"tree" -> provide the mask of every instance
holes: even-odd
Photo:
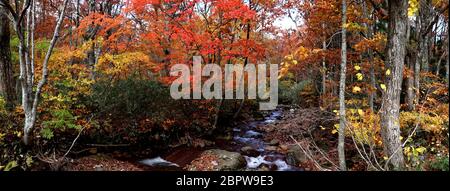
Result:
[[[37,118],[37,109],[39,102],[39,100],[43,86],[46,84],[48,75],[48,64],[49,60],[59,36],[59,31],[64,18],[65,11],[67,6],[68,0],[64,0],[59,14],[51,41],[42,64],[42,75],[40,81],[35,85],[34,81],[35,71],[31,69],[35,66],[33,54],[34,40],[31,36],[34,32],[34,27],[30,21],[35,15],[34,9],[30,9],[37,3],[33,0],[25,0],[23,3],[23,7],[20,11],[13,8],[14,6],[19,8],[19,4],[12,5],[6,0],[1,0],[1,6],[8,10],[8,17],[13,24],[14,28],[19,40],[19,65],[20,71],[19,82],[21,86],[22,101],[22,105],[25,115],[25,121],[23,131],[24,131],[23,140],[27,146],[29,143],[29,135],[33,129]],[[23,22],[25,18],[27,22]]]
[[[6,104],[8,108],[12,108],[16,101],[15,81],[14,77],[13,66],[11,61],[10,38],[10,28],[9,21],[7,15],[2,13],[6,13],[6,9],[0,5],[0,91],[4,96],[7,104]]]
[[[374,19],[369,16],[369,12],[367,4],[367,2],[363,0],[362,5],[363,12],[364,18],[367,20],[363,23],[366,29],[367,30],[366,35],[369,39],[373,38],[373,26],[367,22],[371,19]],[[370,63],[370,75],[370,86],[375,88],[376,84],[374,67],[373,51],[370,47],[367,51],[368,62]],[[374,106],[375,92],[370,90],[368,98],[369,106],[372,111],[374,110]]]
[[[399,121],[400,99],[401,90],[403,78],[403,68],[406,51],[406,38],[408,18],[407,12],[408,8],[408,1],[398,0],[388,0],[388,12],[389,18],[388,25],[388,38],[386,52],[386,67],[388,72],[386,72],[386,81],[387,87],[382,96],[382,104],[380,112],[381,124],[381,133],[385,154],[396,169],[402,169],[404,166],[404,159],[400,137],[400,125]]]
[[[341,32],[342,37],[341,42],[342,40],[341,49],[341,64],[339,92],[339,129],[338,148],[339,162],[341,170],[346,170],[345,153],[345,139],[346,117],[345,97],[346,81],[346,76],[347,54],[346,30],[347,20],[347,5],[346,0],[342,0],[342,34]]]

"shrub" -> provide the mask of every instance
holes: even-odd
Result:
[[[447,171],[449,171],[449,157],[447,156],[445,157],[440,157],[431,162],[430,166],[432,170]]]
[[[293,81],[289,80],[285,80],[287,81],[281,81],[280,84],[279,88],[280,90],[280,94],[279,98],[281,101],[283,103],[302,104],[300,103],[307,100],[302,100],[306,98],[309,94],[310,95],[314,94],[314,91],[312,87],[313,85],[311,81],[309,80],[305,80],[297,83]]]
[[[71,112],[69,110],[63,109],[58,109],[51,112],[52,117],[50,121],[45,121],[41,124],[45,127],[40,132],[42,137],[47,139],[51,139],[53,136],[53,130],[56,129],[62,131],[66,130],[67,129],[79,129],[82,127],[79,125],[74,124],[76,123],[77,117],[73,116]]]
[[[101,128],[91,133],[92,138],[101,142],[152,143],[161,142],[165,144],[175,138],[180,139],[184,136],[194,136],[208,133],[211,129],[215,110],[212,108],[215,104],[214,100],[175,100],[171,98],[169,88],[159,82],[150,80],[145,80],[134,77],[111,82],[107,81],[100,81],[94,84],[92,88],[92,93],[89,97],[89,106],[96,114],[96,116],[102,119]],[[185,135],[187,131],[191,135]]]
[[[7,112],[6,109],[6,102],[2,96],[0,96],[0,119],[2,119]]]
[[[90,100],[94,107],[97,108],[99,113],[102,114],[131,117],[137,117],[151,115],[157,115],[163,109],[157,106],[164,104],[169,104],[172,100],[168,99],[170,96],[168,89],[164,87],[159,83],[155,81],[141,80],[134,78],[129,78],[125,80],[119,80],[113,83],[102,81],[98,82],[93,85],[93,91]]]

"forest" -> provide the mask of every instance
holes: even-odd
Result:
[[[0,171],[449,171],[449,37],[449,0],[0,0]],[[229,77],[225,74],[228,68],[245,68],[241,77]],[[277,106],[269,109],[260,109],[269,100]],[[183,90],[174,98],[177,82]],[[258,90],[252,89],[258,79]],[[234,85],[241,88],[225,90]]]

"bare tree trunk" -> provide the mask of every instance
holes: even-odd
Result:
[[[415,93],[412,108],[413,111],[415,108],[415,106],[420,98],[420,80],[421,62],[420,64],[421,57],[421,53],[420,48],[419,48],[415,55],[413,62],[414,60],[414,85],[413,89]],[[415,32],[414,37],[420,47],[421,41],[420,34],[420,30]],[[420,18],[417,18],[415,23],[416,29],[420,29]]]
[[[95,38],[98,28],[97,26],[93,25],[89,27],[88,32],[88,39],[86,40],[90,40],[92,44],[91,45],[90,49],[86,51],[87,57],[88,65],[91,71],[91,78],[94,79],[95,79],[95,71],[94,73],[95,67],[96,58],[95,51],[96,47]],[[89,8],[88,9],[89,14],[96,12],[96,0],[89,0],[88,3]]]
[[[425,72],[429,72],[429,52],[430,38],[429,31],[427,31],[428,25],[430,25],[432,21],[432,1],[430,0],[419,0],[420,4],[419,12],[420,26],[420,35],[418,41],[420,42],[419,44],[420,58],[419,62],[421,63],[422,70]]]
[[[406,89],[407,87],[406,94],[406,100],[407,110],[411,111],[414,110],[414,99],[415,95],[414,90],[414,75],[409,74],[407,77],[406,82]],[[411,70],[409,71],[414,71],[415,60],[414,59],[415,57],[412,48],[407,48],[406,59],[406,66]],[[406,38],[407,42],[407,46],[411,45],[410,44],[410,38],[415,35],[411,35],[412,30],[411,32],[410,22],[408,20],[407,29],[407,34]]]
[[[440,70],[442,61],[445,57],[446,55],[446,51],[444,51],[440,57],[437,63],[436,68],[436,76],[439,76],[440,74]]]
[[[415,95],[414,88],[414,76],[412,75],[408,75],[407,78],[407,89],[406,102],[408,110],[411,111],[415,109],[414,104]],[[412,72],[414,69],[415,62],[414,61],[411,57],[412,55],[411,56],[407,56],[407,62],[409,67]]]
[[[15,82],[13,74],[14,74],[13,69],[11,58],[10,41],[10,27],[8,17],[3,13],[7,11],[4,7],[0,6],[0,65],[0,93],[2,93],[5,99],[7,108],[13,108],[17,99],[16,95],[15,86]]]
[[[440,71],[443,58],[444,60],[447,56],[448,58],[448,35],[447,36],[447,37],[444,42],[443,47],[443,52],[441,56],[438,61],[436,68],[436,76],[439,76],[441,74]],[[447,33],[448,34],[448,31]]]
[[[326,62],[325,55],[322,59],[322,94],[325,95],[326,93],[326,79],[327,71]],[[326,46],[326,42],[324,39],[323,44],[323,49],[325,52],[327,48]]]
[[[370,77],[370,83],[372,88],[375,88],[376,86],[376,82],[374,69],[373,58],[373,51],[370,49],[369,48],[367,52],[368,56],[368,60],[370,64],[370,69],[369,73]],[[375,93],[376,92],[372,91],[369,93],[368,100],[369,106],[372,111],[374,110],[374,105]],[[364,24],[367,29],[367,38],[371,39],[373,36],[373,27],[371,26],[366,22]],[[366,1],[363,1],[363,11],[364,17],[368,20],[370,20],[369,11],[367,10],[367,6]]]
[[[345,150],[345,138],[346,118],[345,95],[346,79],[346,75],[347,53],[346,32],[346,28],[347,16],[346,17],[347,9],[347,5],[346,0],[342,0],[342,33],[341,56],[341,64],[339,92],[339,114],[340,122],[339,131],[338,146],[338,150],[340,170],[346,171]]]
[[[447,55],[445,68],[446,74],[445,72],[445,77],[447,85],[448,87],[449,83],[449,48],[447,43],[446,47],[447,45]]]
[[[388,39],[386,51],[386,68],[391,70],[391,75],[386,76],[387,90],[383,92],[382,105],[380,112],[381,124],[381,133],[385,154],[392,159],[390,161],[396,169],[404,169],[404,159],[400,137],[400,124],[399,119],[400,101],[400,97],[403,78],[403,68],[406,51],[406,38],[408,18],[407,15],[408,1],[400,0],[389,0],[389,18]]]

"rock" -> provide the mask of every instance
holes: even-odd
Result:
[[[277,147],[275,146],[266,146],[265,149],[267,151],[276,151],[277,149]]]
[[[264,131],[269,133],[274,131],[276,127],[274,126],[276,125],[270,124],[272,125],[268,125],[264,127]]]
[[[104,171],[103,165],[99,164],[101,165],[94,165],[93,169],[96,171]]]
[[[277,160],[277,157],[270,155],[266,155],[264,158],[264,160],[269,162],[273,162]]]
[[[274,164],[262,164],[258,167],[258,171],[274,171],[278,170],[278,167]]]
[[[302,163],[307,162],[308,159],[304,153],[298,145],[289,145],[287,151],[288,149],[286,156],[286,161],[289,165],[296,166],[297,166]]]
[[[261,171],[268,171],[271,169],[266,165],[262,165],[256,170]]]
[[[217,138],[217,139],[222,140],[229,141],[233,139],[233,136],[230,134],[226,134],[228,135],[222,135]]]
[[[287,145],[281,145],[279,146],[281,150],[286,151],[289,149]]]
[[[278,139],[274,139],[270,141],[269,144],[271,146],[278,146],[279,144],[279,140]]]
[[[250,146],[244,146],[246,147],[242,147],[241,150],[242,154],[252,157],[260,156],[258,155],[260,154],[257,150]]]
[[[210,163],[211,165],[207,167],[202,167],[201,169],[197,168],[194,164],[191,163],[187,169],[187,170],[194,171],[202,170],[215,171],[231,171],[242,170],[246,165],[246,161],[244,157],[239,153],[235,152],[231,152],[223,150],[218,149],[214,149],[210,150],[204,151],[198,159],[201,160],[201,159],[205,159],[213,157],[215,160],[211,162],[205,161],[199,161],[204,164],[206,163]],[[197,158],[196,160],[193,161],[197,161]]]
[[[241,117],[245,119],[249,119],[252,117],[247,113],[243,113],[242,112]]]

